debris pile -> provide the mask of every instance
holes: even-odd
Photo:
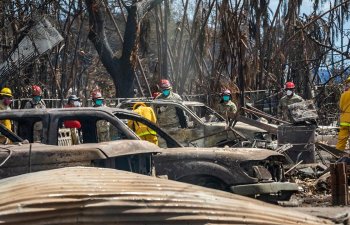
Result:
[[[318,115],[314,104],[312,100],[305,100],[307,101],[297,102],[299,103],[290,104],[288,107],[289,112],[291,116],[291,117],[295,123],[309,121],[315,121],[318,117]]]
[[[329,173],[327,173],[325,177],[315,178],[307,178],[295,177],[295,182],[301,187],[301,191],[295,196],[299,203],[299,206],[331,206],[332,204],[331,190]]]

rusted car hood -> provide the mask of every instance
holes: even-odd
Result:
[[[177,155],[180,157],[186,158],[199,157],[204,158],[202,157],[207,157],[213,160],[214,158],[213,156],[222,158],[222,157],[226,158],[230,160],[241,161],[254,160],[258,161],[267,159],[272,158],[276,160],[285,161],[285,157],[281,154],[271,150],[256,148],[207,148],[187,147],[182,148],[176,148],[166,149],[162,150],[162,155],[166,156],[167,155]]]
[[[117,222],[123,224],[238,224],[332,224],[329,220],[321,219],[288,209],[264,203],[245,197],[182,183],[140,175],[112,169],[108,169],[81,167],[71,167],[33,173],[10,178],[0,181],[0,223],[5,224],[109,224]]]

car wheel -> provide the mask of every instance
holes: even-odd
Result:
[[[223,181],[218,178],[212,176],[204,175],[200,175],[196,176],[192,176],[184,177],[176,181],[178,181],[201,186],[214,189],[226,191],[227,190],[227,186]]]

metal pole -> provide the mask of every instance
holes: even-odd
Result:
[[[167,78],[168,78],[168,59],[167,61],[168,54],[168,50],[167,45],[168,37],[167,33],[168,29],[168,14],[169,4],[168,0],[165,0],[164,3],[164,27],[163,52],[163,64],[162,73],[162,77]]]
[[[245,98],[244,94],[245,94],[244,86],[244,82],[243,59],[243,49],[244,47],[241,43],[240,45],[239,52],[240,52],[239,56],[240,56],[238,68],[239,83],[240,95],[240,106],[243,107],[245,106]]]

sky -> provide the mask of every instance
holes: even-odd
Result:
[[[301,15],[304,14],[309,15],[312,13],[313,9],[313,4],[314,0],[303,0],[303,3],[301,7],[300,13]],[[330,7],[329,2],[328,0],[327,3],[321,4],[320,2],[319,10],[319,14],[320,14],[327,11]],[[270,8],[273,13],[277,8],[279,1],[280,0],[270,0]],[[344,25],[344,29],[350,29],[350,21],[347,21]],[[348,42],[347,38],[342,39],[344,40],[343,46],[347,47]],[[341,45],[340,38],[336,42],[336,46],[340,48]],[[323,18],[326,19],[327,17],[327,13]],[[349,32],[350,32],[350,30],[346,31]]]
[[[350,21],[346,21],[343,27],[345,36],[346,35],[348,35],[343,37],[343,49],[341,49],[341,39],[340,34],[337,40],[335,40],[335,47],[343,52],[345,52],[349,43],[350,31]],[[303,14],[310,15],[313,11],[313,0],[303,0],[303,3],[301,7],[300,14],[303,15]],[[327,11],[330,7],[329,1],[324,1],[327,3],[322,4],[320,3],[318,14],[318,15]],[[279,0],[270,0],[270,7],[272,12],[274,12],[278,6]],[[341,56],[336,53],[333,52],[333,58],[335,62],[339,62],[342,60]],[[345,67],[350,64],[350,60],[346,59],[343,57],[344,61],[343,62]],[[326,64],[331,63],[331,52],[329,55],[329,62]],[[327,14],[322,18],[327,19],[328,14]]]

